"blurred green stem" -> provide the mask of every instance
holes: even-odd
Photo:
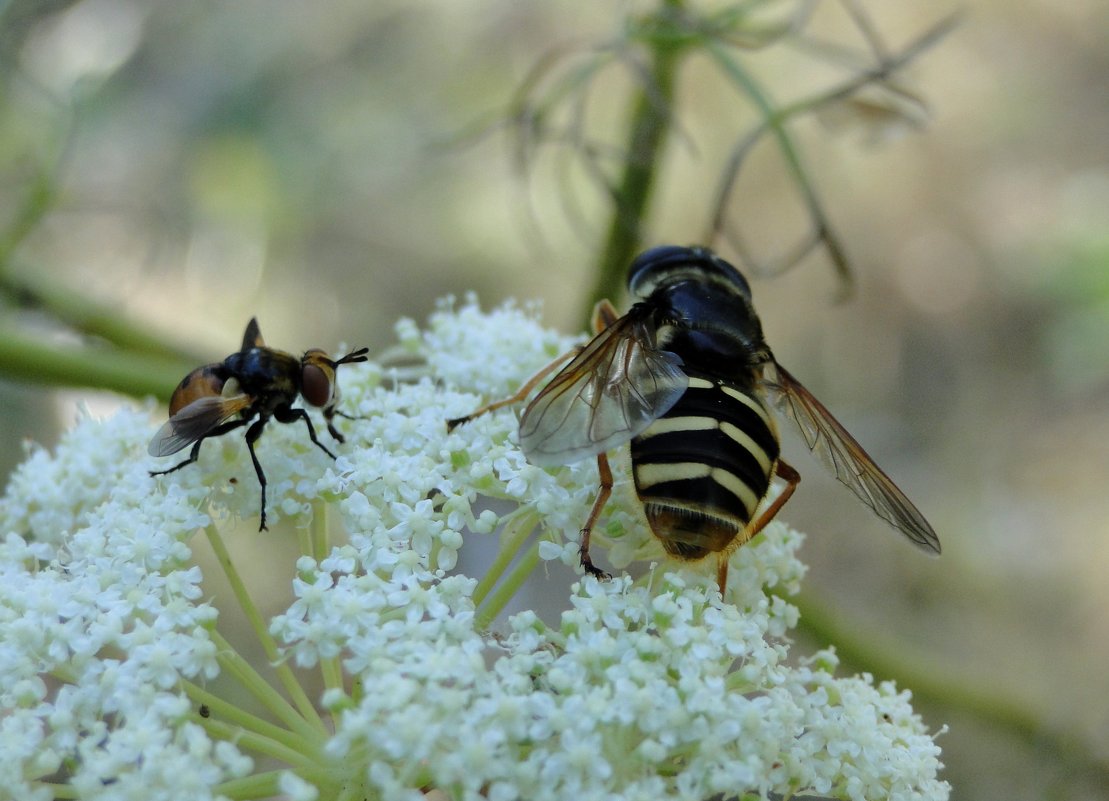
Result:
[[[134,396],[154,395],[167,400],[178,380],[189,370],[203,360],[158,338],[146,327],[128,321],[116,307],[100,304],[90,299],[86,293],[69,289],[35,273],[14,269],[15,254],[28,235],[33,232],[57,200],[57,164],[39,171],[8,226],[0,235],[0,297],[8,300],[12,306],[39,310],[72,330],[104,340],[119,349],[114,351],[80,345],[53,347],[16,331],[4,330],[0,336],[0,376],[26,382],[63,386],[108,389]]]
[[[85,293],[73,291],[42,278],[17,275],[0,265],[0,293],[8,296],[18,305],[38,309],[81,333],[103,339],[124,351],[175,363],[195,366],[204,360],[196,355],[167,343],[151,333],[148,327],[134,323],[125,318],[116,307],[102,305],[90,299]]]
[[[613,213],[595,273],[595,281],[589,297],[585,327],[590,328],[592,307],[599,299],[617,299],[622,288],[626,269],[638,250],[642,241],[641,224],[646,215],[671,120],[671,110],[678,64],[683,47],[682,40],[657,35],[649,40],[650,61],[646,75],[633,102],[623,172],[617,185],[613,187]],[[662,0],[660,15],[679,14],[683,7],[683,0]]]
[[[956,710],[1008,732],[1034,747],[1048,748],[1077,770],[1084,770],[1109,787],[1109,761],[1078,736],[1050,723],[1048,714],[992,685],[962,681],[951,676],[951,670],[919,653],[906,653],[905,644],[890,641],[874,631],[865,631],[859,620],[829,610],[827,599],[814,599],[803,593],[783,598],[801,611],[797,629],[819,643],[832,643],[844,666],[870,673],[878,679],[893,679],[902,687],[911,689],[915,699],[945,710]]]
[[[131,352],[76,346],[55,346],[46,344],[41,340],[8,328],[0,330],[0,375],[12,380],[48,385],[105,389],[136,397],[151,395],[166,401],[177,383],[195,364],[156,358]]]

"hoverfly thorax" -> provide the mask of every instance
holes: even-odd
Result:
[[[672,247],[661,247],[645,252],[633,263],[628,276],[629,290],[652,310],[657,347],[679,354],[688,366],[718,372],[722,370],[746,373],[772,358],[763,338],[760,321],[752,306],[749,284],[734,267],[707,250]]]
[[[750,303],[751,294],[748,282],[733,266],[708,249],[661,246],[646,251],[635,259],[629,269],[627,281],[630,292],[639,299],[646,299],[659,287],[691,280],[727,293],[738,293]]]

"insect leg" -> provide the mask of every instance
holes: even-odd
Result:
[[[259,531],[268,530],[266,524],[266,479],[262,468],[255,452],[254,444],[261,434],[268,418],[262,415],[247,431],[245,438],[260,486],[261,490],[260,515],[260,524]]]
[[[285,407],[274,410],[274,418],[282,423],[290,423],[299,419],[303,420],[308,430],[311,441],[333,459],[337,458],[331,451],[318,440],[314,427],[307,412],[302,408],[295,408]],[[341,442],[345,441],[340,437],[336,437]]]
[[[195,442],[188,458],[180,463],[172,467],[165,470],[155,471],[150,471],[150,476],[164,475],[174,472],[196,461],[198,457],[200,447],[202,442],[207,438],[219,436],[247,424],[247,419],[239,419],[222,424],[214,428],[202,436]]]
[[[528,396],[535,387],[539,383],[557,368],[580,352],[583,349],[579,346],[558,357],[540,370],[524,383],[518,391],[511,396],[488,404],[463,417],[450,419],[446,422],[448,433],[452,431],[458,426],[469,422],[475,418],[503,407],[521,402]]]
[[[341,444],[345,443],[345,437],[338,431],[333,422],[333,417],[340,417],[350,420],[360,420],[368,418],[351,415],[343,412],[333,407],[328,407],[322,412],[327,423],[327,429],[331,436]]]
[[[349,420],[367,420],[371,417],[350,414],[343,412],[334,406],[323,409],[323,415],[327,423],[327,431],[341,444],[345,443],[345,437],[335,426],[333,420],[336,416]]]
[[[718,585],[722,601],[723,599],[727,584],[728,570],[730,551],[719,552],[717,558],[718,562],[717,569],[717,573]]]
[[[466,423],[479,416],[506,406],[522,402],[541,381],[562,365],[583,351],[583,346],[579,346],[561,355],[541,369],[525,382],[518,391],[511,396],[488,404],[463,417],[447,420],[447,432],[452,431],[458,426]],[[592,323],[595,333],[599,333],[613,324],[619,319],[619,313],[609,300],[601,300],[594,307]]]
[[[801,478],[799,473],[780,458],[775,465],[775,472],[777,476],[785,481],[786,485],[781,492],[753,524],[748,527],[749,534],[748,540],[758,534],[776,515],[793,494]]]
[[[599,490],[584,527],[581,530],[579,552],[581,566],[591,575],[599,579],[608,579],[612,577],[594,565],[589,554],[589,548],[592,528],[611,494],[613,483],[613,477],[606,454],[602,452],[597,457],[597,461],[600,478]]]
[[[775,464],[775,472],[777,476],[785,481],[786,485],[774,500],[755,521],[747,526],[742,538],[738,540],[739,544],[747,542],[759,533],[777,514],[793,494],[800,480],[800,474],[780,458]],[[722,598],[726,588],[728,569],[728,561],[731,553],[731,549],[718,554],[718,584]]]

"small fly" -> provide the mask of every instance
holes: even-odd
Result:
[[[335,454],[318,440],[314,427],[305,409],[291,406],[301,396],[311,406],[322,408],[328,431],[339,444],[346,440],[333,424],[334,416],[351,417],[337,410],[339,395],[336,373],[340,365],[367,361],[367,348],[358,349],[338,359],[330,359],[322,349],[309,349],[301,357],[265,346],[256,318],[252,318],[246,328],[240,350],[220,362],[199,367],[188,374],[175,389],[169,404],[169,419],[154,436],[147,448],[150,455],[162,458],[193,445],[188,459],[168,469],[150,472],[152,476],[170,474],[196,461],[203,441],[248,425],[245,439],[261,487],[260,530],[266,530],[266,478],[253,446],[271,418],[281,423],[304,422],[312,442],[334,460]]]

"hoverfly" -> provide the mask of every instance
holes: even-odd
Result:
[[[768,410],[772,407],[798,426],[810,450],[870,509],[920,548],[939,554],[939,539],[924,517],[826,408],[777,362],[765,342],[747,281],[736,268],[706,248],[663,246],[643,252],[630,266],[627,287],[637,302],[621,317],[609,301],[599,302],[594,313],[595,337],[583,347],[560,357],[527,382],[514,396],[488,405],[467,416],[448,421],[448,430],[481,414],[525,399],[543,378],[571,359],[527,406],[520,420],[519,441],[529,462],[541,466],[561,465],[596,456],[601,486],[581,533],[580,560],[587,573],[604,577],[589,555],[590,532],[610,495],[613,481],[606,452],[630,441],[632,475],[648,524],[670,555],[691,562],[717,554],[719,588],[724,594],[729,553],[759,533],[790,498],[801,476],[781,458],[777,425]],[[776,476],[786,483],[780,493],[770,499],[771,479]]]
[[[334,416],[351,417],[337,410],[339,395],[335,372],[340,365],[367,361],[367,348],[358,349],[334,361],[319,349],[309,349],[301,357],[265,346],[256,318],[252,318],[245,329],[241,349],[221,362],[205,365],[190,372],[175,389],[169,404],[169,419],[154,436],[147,449],[151,456],[161,457],[171,455],[191,444],[193,449],[186,460],[169,469],[151,472],[152,476],[171,473],[196,461],[203,441],[250,424],[245,439],[261,487],[260,530],[266,530],[266,478],[255,452],[254,444],[271,418],[284,424],[303,419],[312,442],[334,460],[335,456],[319,439],[305,409],[291,406],[300,395],[311,405],[322,408],[328,431],[340,444],[346,440],[333,424]]]

